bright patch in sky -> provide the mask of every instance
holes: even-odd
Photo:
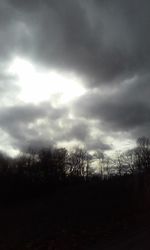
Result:
[[[4,131],[4,130],[0,128],[0,151],[5,152],[7,152],[10,156],[14,157],[19,154],[20,151],[12,146],[11,145],[11,139],[8,133]]]
[[[114,138],[110,136],[107,137],[107,142],[109,145],[113,145],[113,146],[112,150],[108,150],[107,153],[110,157],[116,157],[116,152],[119,153],[125,152],[130,149],[135,148],[136,144],[134,140],[130,139],[126,139],[125,137],[121,137],[121,134],[117,136],[119,137]]]
[[[86,90],[83,86],[81,80],[71,74],[59,74],[58,72],[54,71],[45,72],[37,71],[33,64],[26,60],[17,56],[10,65],[9,69],[9,73],[14,74],[17,78],[17,84],[20,86],[21,90],[19,97],[22,101],[26,102],[30,102],[37,103],[50,100],[55,105],[57,105],[69,102],[80,96],[84,94]]]

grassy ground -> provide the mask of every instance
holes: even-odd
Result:
[[[46,195],[30,199],[23,200],[13,203],[1,204],[0,213],[0,250],[8,249],[15,250],[34,249],[56,250],[91,249],[95,250],[102,249],[126,249],[136,249],[150,249],[149,239],[147,236],[149,232],[149,225],[150,219],[149,210],[144,208],[138,207],[134,204],[134,200],[130,193],[125,190],[120,190],[116,187],[112,189],[105,187],[105,193],[102,185],[88,185],[83,184],[67,187],[63,187]],[[144,248],[144,244],[149,244],[149,248]],[[138,248],[142,242],[143,242],[143,248]]]

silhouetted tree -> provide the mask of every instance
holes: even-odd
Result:
[[[49,177],[54,178],[55,176],[55,171],[53,159],[53,149],[51,148],[42,148],[44,149],[39,150],[38,155],[38,163],[41,175],[42,178],[46,181],[47,181]]]
[[[104,168],[105,176],[107,179],[111,176],[112,170],[112,161],[110,157],[106,156],[105,155],[104,162]]]
[[[1,152],[0,153],[0,173],[2,174],[6,174],[8,170],[9,166],[10,158],[5,154]]]
[[[87,151],[85,149],[79,148],[75,148],[70,154],[70,174],[76,176],[85,176],[87,173],[87,167],[89,167],[88,162],[89,164],[89,159],[87,162]]]
[[[97,161],[98,160],[99,169],[99,173],[101,177],[102,178],[103,178],[104,166],[104,160],[105,156],[104,158],[104,153],[98,150],[94,153],[94,156]]]
[[[143,137],[141,137],[137,139],[137,146],[135,150],[135,160],[137,168],[139,173],[141,173],[145,171],[149,171],[150,169],[150,142],[149,138]]]
[[[55,173],[59,180],[60,178],[61,180],[65,178],[66,176],[67,169],[67,165],[69,157],[67,149],[63,148],[58,148],[60,149],[55,149],[53,152],[53,164],[55,168]]]
[[[126,166],[126,172],[129,174],[135,174],[135,173],[137,169],[135,159],[136,159],[135,154],[135,149],[129,149],[131,150],[127,150],[124,154],[123,152],[124,160],[124,162]]]
[[[85,176],[86,180],[90,175],[91,177],[92,171],[92,170],[90,166],[93,159],[92,155],[87,152],[86,151],[85,160]]]

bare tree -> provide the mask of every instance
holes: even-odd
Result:
[[[67,165],[69,157],[69,155],[67,149],[63,148],[58,148],[60,149],[54,149],[53,154],[53,164],[55,168],[55,172],[58,178],[62,179],[66,176],[67,170]]]
[[[106,156],[105,155],[104,164],[105,164],[104,167],[105,175],[107,179],[110,177],[112,170],[112,159],[110,157]]]
[[[116,169],[116,173],[120,176],[127,174],[131,173],[130,172],[129,163],[129,159],[130,159],[128,155],[126,153],[122,152],[118,152],[120,151],[116,152],[116,156],[114,160],[113,159],[114,165],[114,166]]]
[[[136,158],[135,153],[135,149],[131,149],[127,151],[123,154],[124,156],[124,162],[126,166],[126,172],[129,174],[134,174],[136,171],[136,167],[135,160]]]
[[[85,149],[79,148],[76,147],[70,154],[70,174],[77,176],[85,176],[87,173],[87,168],[89,168],[89,159],[87,157],[87,151]]]
[[[136,162],[137,167],[139,172],[147,171],[150,170],[150,142],[149,138],[143,137],[139,137],[141,138],[138,138],[137,142],[137,146],[135,150]]]
[[[99,170],[100,175],[103,179],[104,166],[104,162],[105,156],[104,158],[104,153],[98,150],[94,153],[95,160],[96,158],[98,160]]]

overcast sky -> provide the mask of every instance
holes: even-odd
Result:
[[[144,0],[36,0],[0,0],[0,149],[12,154],[23,150],[30,145],[50,145],[71,147],[75,145],[85,145],[88,150],[94,150],[99,149],[106,152],[125,149],[134,145],[136,138],[143,135],[150,136],[150,55],[150,0]]]

